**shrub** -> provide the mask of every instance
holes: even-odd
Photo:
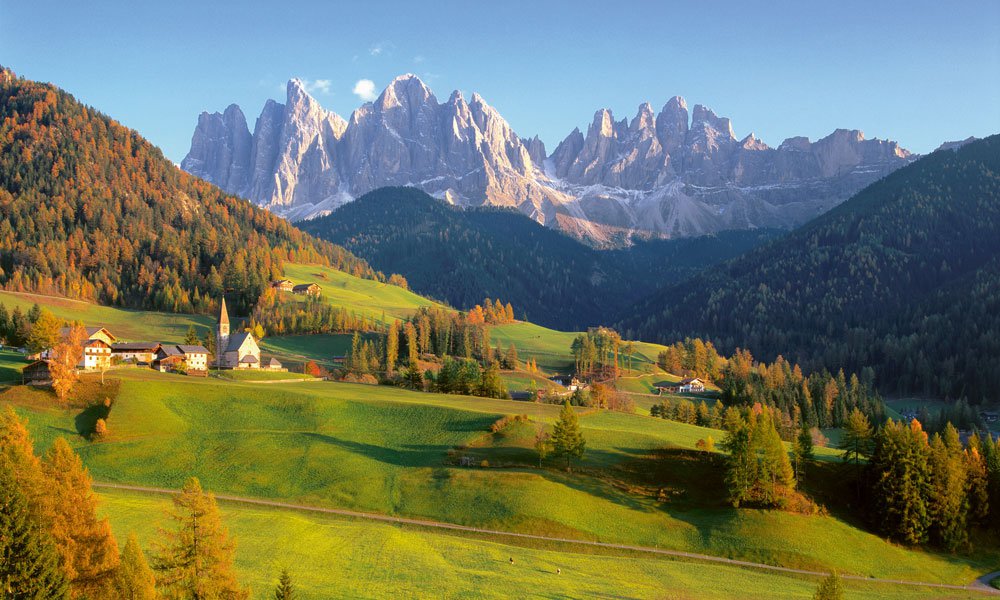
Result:
[[[480,467],[483,468],[489,468],[490,465],[488,460],[485,459],[480,462]]]
[[[93,436],[95,440],[101,440],[105,438],[108,433],[108,429],[107,424],[105,419],[99,417],[95,424],[94,432]]]
[[[523,414],[519,415],[508,415],[501,418],[494,422],[490,427],[490,431],[493,433],[497,433],[505,429],[509,426],[515,423],[526,423],[530,420],[527,414]]]

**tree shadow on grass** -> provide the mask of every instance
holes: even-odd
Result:
[[[451,447],[444,445],[406,445],[401,448],[393,448],[347,440],[327,434],[309,432],[301,434],[310,439],[341,448],[350,452],[388,464],[403,467],[431,467],[440,466],[442,459]]]

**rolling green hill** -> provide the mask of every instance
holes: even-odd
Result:
[[[536,469],[532,452],[507,445],[488,432],[489,425],[504,414],[526,413],[536,423],[551,424],[558,406],[408,392],[396,389],[333,383],[292,383],[261,387],[253,383],[227,383],[146,372],[127,373],[108,423],[111,434],[106,442],[88,443],[75,435],[76,411],[55,407],[47,393],[16,387],[0,394],[0,403],[11,403],[25,416],[40,447],[45,449],[57,435],[69,436],[96,480],[175,488],[189,475],[197,475],[209,489],[222,493],[425,518],[472,526],[574,538],[642,544],[805,568],[832,569],[869,576],[966,583],[997,558],[989,552],[971,557],[944,556],[896,547],[835,517],[734,509],[726,505],[719,474],[704,462],[685,459],[697,439],[720,432],[658,419],[608,412],[586,413],[582,419],[589,452],[572,475],[556,468]],[[452,464],[462,454],[490,461],[490,468],[467,468]],[[665,489],[669,502],[657,500],[657,489]],[[815,540],[836,540],[835,544],[817,544]]]
[[[812,598],[817,580],[719,565],[682,562],[642,555],[619,556],[559,547],[510,546],[504,539],[482,539],[295,511],[222,502],[220,508],[228,528],[238,541],[236,560],[241,579],[250,585],[256,598],[265,598],[283,567],[290,571],[303,600],[327,598],[334,588],[338,595],[354,598],[416,597],[456,598],[573,597],[687,598],[695,588],[701,597],[740,600],[750,597]],[[119,539],[135,530],[146,547],[157,536],[156,527],[169,503],[163,498],[125,491],[103,490],[99,493],[103,513],[108,516]],[[848,598],[861,600],[934,598],[939,600],[976,597],[968,592],[845,581]],[[508,564],[511,556],[517,557],[514,565]]]
[[[145,139],[54,86],[23,79],[0,66],[0,284],[4,289],[61,295],[112,305],[196,313],[214,307],[223,291],[230,293],[230,305],[244,310],[254,302],[271,278],[280,274],[284,259],[332,265],[362,276],[376,277],[368,265],[344,250],[300,232],[288,222],[181,171]]]
[[[324,217],[296,224],[306,232],[344,246],[382,271],[403,274],[417,292],[444,299],[456,307],[467,309],[489,297],[513,303],[517,316],[551,327],[574,330],[607,323],[610,317],[668,282],[682,280],[713,264],[735,256],[777,235],[771,230],[726,232],[702,238],[640,242],[626,249],[602,251],[591,248],[516,211],[491,208],[458,209],[413,188],[382,188],[367,194]]]
[[[711,339],[724,353],[743,346],[768,361],[780,354],[809,370],[842,368],[856,372],[871,365],[884,391],[957,399],[964,396],[975,402],[1000,400],[1000,235],[1000,136],[992,136],[957,149],[935,152],[869,186],[847,202],[784,237],[698,275],[683,285],[669,287],[629,310],[620,321],[625,334],[661,342],[693,336]]]

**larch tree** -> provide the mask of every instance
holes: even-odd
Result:
[[[115,575],[115,584],[116,598],[123,600],[156,600],[158,596],[156,589],[156,581],[154,573],[149,565],[145,556],[134,533],[131,532],[122,550],[120,562]]]
[[[843,600],[844,596],[844,590],[842,581],[837,573],[833,572],[821,582],[813,596],[813,600]]]
[[[0,455],[0,597],[16,599],[69,599],[68,583],[59,563],[59,559],[51,535],[32,513],[29,500],[22,490],[21,483],[15,473],[16,467],[8,457]]]
[[[60,330],[64,323],[47,309],[41,309],[36,319],[32,322],[26,344],[29,353],[36,353],[51,349],[59,342],[60,336]]]
[[[294,600],[297,596],[292,581],[291,577],[287,569],[283,569],[274,592],[274,600]]]
[[[399,323],[396,321],[389,326],[386,341],[386,371],[391,375],[394,371],[398,359],[399,349]]]
[[[551,444],[554,454],[566,457],[566,468],[569,470],[572,458],[578,459],[584,455],[586,442],[581,432],[577,416],[570,403],[566,401],[553,428],[551,439]]]
[[[47,494],[51,500],[48,520],[55,543],[74,598],[114,598],[114,577],[119,561],[119,551],[108,521],[97,516],[97,499],[92,490],[90,476],[79,457],[64,439],[59,437],[42,460],[42,470],[48,481]]]
[[[932,522],[930,532],[933,541],[951,551],[955,551],[968,544],[968,530],[969,498],[967,494],[968,477],[965,457],[958,433],[952,424],[948,422],[943,435],[935,434],[930,445],[929,464],[930,468],[931,490],[929,506]]]
[[[158,583],[169,598],[196,598],[200,600],[241,600],[249,597],[249,591],[241,587],[237,581],[234,568],[235,543],[229,536],[222,522],[214,496],[204,492],[197,478],[192,477],[186,483],[181,493],[173,498],[173,509],[168,516],[174,524],[174,529],[160,529],[161,538],[154,556],[154,568],[159,572]]]
[[[185,345],[198,345],[201,343],[194,325],[192,323],[188,329],[184,341]]]
[[[60,400],[65,401],[78,379],[76,369],[83,356],[83,346],[88,336],[83,326],[76,322],[54,347],[50,359],[50,372],[52,380],[52,386]]]

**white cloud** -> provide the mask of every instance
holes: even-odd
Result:
[[[373,101],[377,96],[375,92],[375,85],[373,81],[369,79],[362,79],[357,81],[353,88],[352,92],[364,101]]]
[[[385,41],[381,41],[372,45],[369,50],[369,54],[374,57],[377,57],[390,54],[395,47],[391,42]]]
[[[325,95],[330,93],[332,81],[328,79],[318,79],[313,81],[305,80],[303,82],[307,90],[311,93],[319,92]]]
[[[420,64],[424,62],[426,58],[422,55],[417,55],[412,58],[414,64]]]

